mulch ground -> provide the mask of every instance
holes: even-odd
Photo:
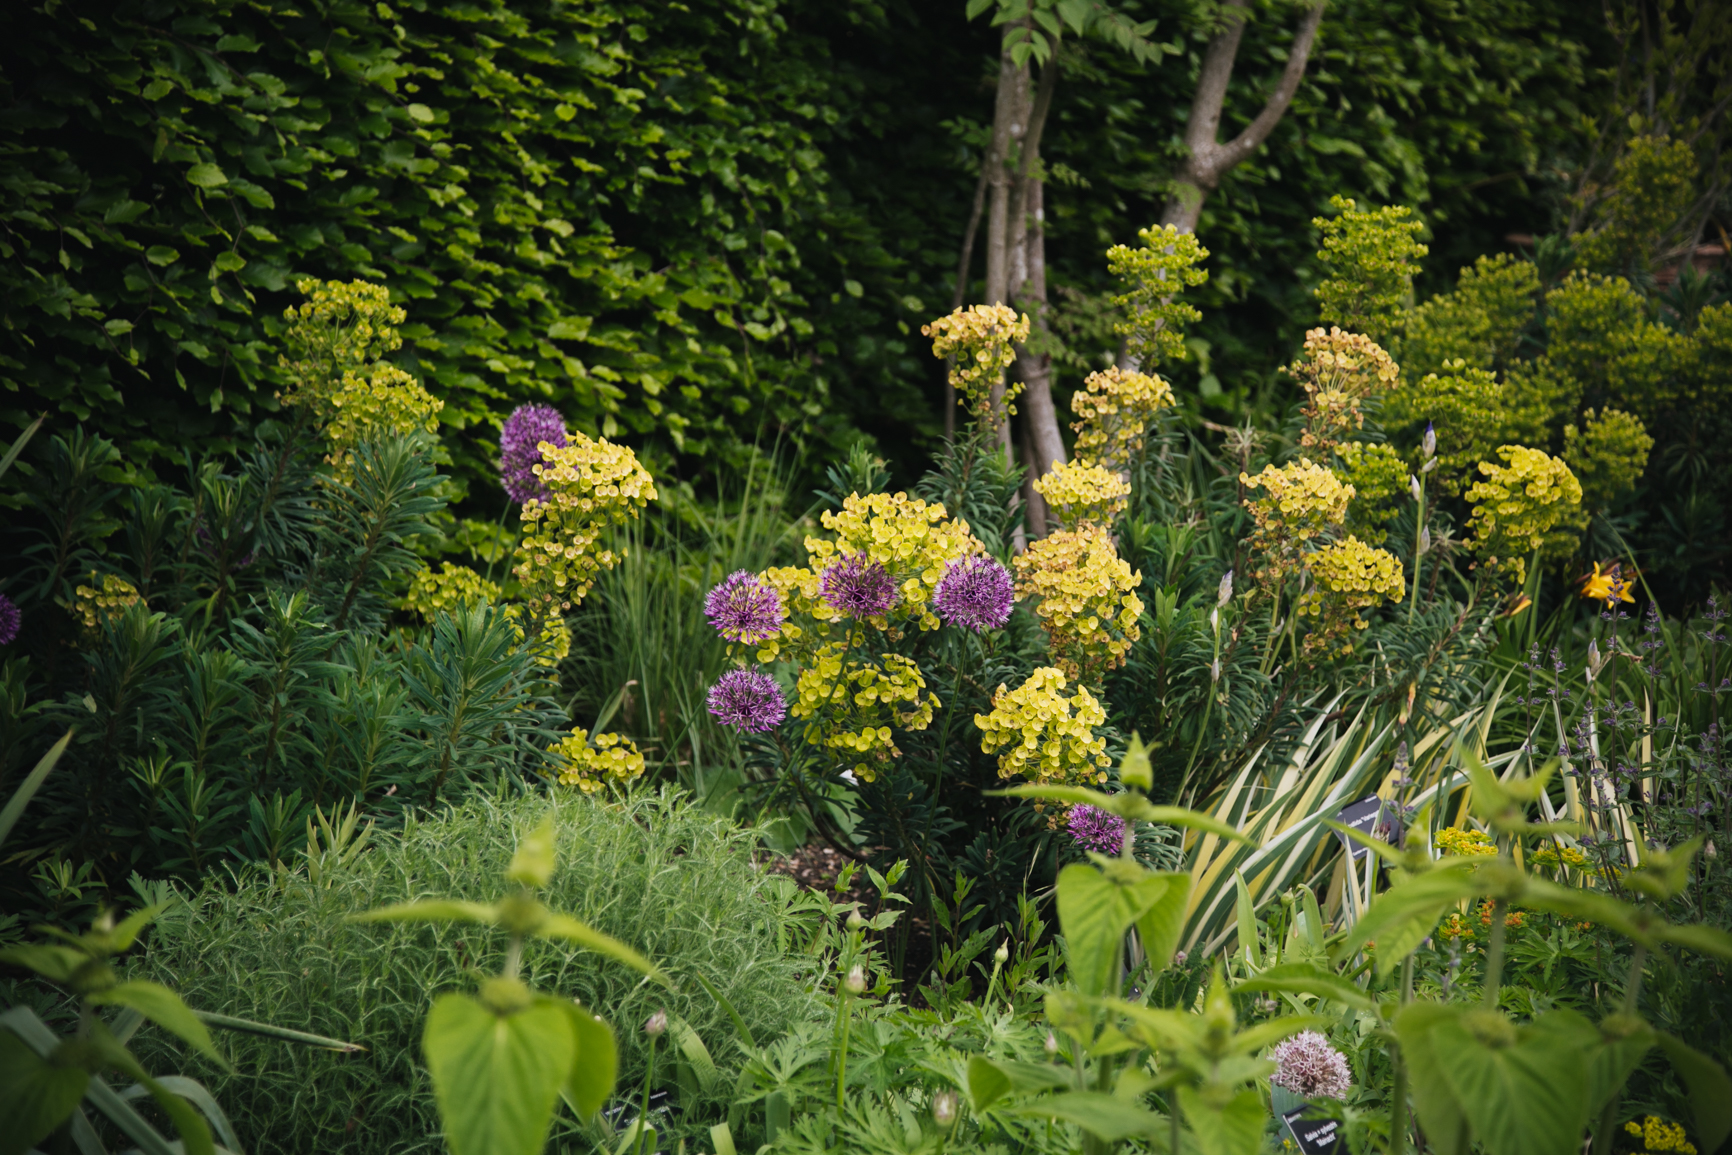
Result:
[[[848,860],[844,855],[827,845],[811,844],[802,847],[787,856],[773,858],[765,865],[768,872],[788,875],[804,889],[820,893],[834,902],[862,902],[865,913],[870,914],[876,894],[863,868],[857,871],[846,891],[838,896],[834,888],[843,866]]]

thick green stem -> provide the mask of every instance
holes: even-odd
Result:
[[[1494,1011],[1498,1007],[1501,984],[1505,939],[1505,913],[1508,905],[1504,899],[1497,898],[1493,905],[1490,941],[1487,950],[1483,1000],[1484,1006]]]
[[[1618,1098],[1617,1089],[1613,1090],[1603,1108],[1593,1138],[1593,1155],[1611,1155],[1614,1149],[1615,1125]],[[1634,947],[1625,989],[1622,1009],[1625,1014],[1634,1015],[1637,1011],[1647,951],[1644,946],[1637,943]]]
[[[1392,1094],[1390,1137],[1390,1155],[1405,1155],[1408,1122],[1407,1111],[1407,1067],[1398,1041],[1391,1048],[1394,1070]],[[1402,976],[1401,1004],[1405,1006],[1412,998],[1413,955],[1409,954],[1403,961]]]
[[[1415,530],[1413,576],[1413,584],[1409,610],[1410,625],[1416,616],[1421,575],[1423,552],[1422,541],[1425,524],[1424,482],[1421,480],[1417,502]]]

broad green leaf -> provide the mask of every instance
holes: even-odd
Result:
[[[1309,963],[1287,963],[1264,970],[1253,978],[1235,987],[1235,991],[1288,993],[1295,994],[1309,993],[1358,1009],[1370,1011],[1375,1009],[1375,1001],[1361,988],[1344,977],[1324,971]]]
[[[186,1005],[175,992],[160,984],[144,980],[129,980],[87,997],[92,1004],[124,1006],[136,1010],[155,1023],[174,1034],[226,1069],[230,1069],[227,1061],[216,1048],[207,1027]]]
[[[1490,1155],[1579,1155],[1581,1135],[1589,1114],[1589,1079],[1585,1052],[1562,1033],[1517,1028],[1499,1013],[1480,1010],[1438,1024],[1429,1034],[1437,1061],[1478,1138]]]
[[[662,971],[641,954],[615,939],[590,928],[578,920],[564,914],[552,913],[533,931],[537,936],[564,940],[578,946],[604,954],[630,966],[671,989],[673,984]]]
[[[966,1084],[971,1104],[976,1111],[983,1111],[1002,1096],[1013,1091],[1042,1090],[1063,1087],[1069,1084],[1072,1076],[1067,1069],[1051,1065],[994,1059],[974,1054],[969,1059],[966,1069]]]
[[[1624,880],[1630,887],[1661,901],[1667,900],[1682,892],[1690,881],[1690,863],[1705,841],[1705,835],[1699,835],[1671,849],[1650,849],[1645,852],[1637,869],[1628,872]]]
[[[1439,1155],[1467,1155],[1470,1146],[1467,1120],[1454,1091],[1438,1060],[1431,1036],[1435,1029],[1460,1018],[1462,1007],[1415,1001],[1407,1005],[1395,1016],[1394,1025],[1409,1075],[1412,1096],[1419,1121],[1433,1150]]]
[[[617,1078],[618,1060],[617,1045],[610,1025],[573,1001],[550,999],[548,1001],[562,1008],[568,1016],[576,1044],[576,1054],[564,1088],[564,1095],[579,1117],[586,1120],[594,1115],[613,1093]]]
[[[104,1060],[143,1086],[174,1124],[181,1138],[185,1155],[215,1155],[215,1147],[208,1125],[200,1113],[184,1099],[166,1088],[148,1074],[134,1056],[98,1023],[93,1038]]]
[[[1069,957],[1072,980],[1085,996],[1100,996],[1114,988],[1121,960],[1121,947],[1124,933],[1164,895],[1171,885],[1169,877],[1145,872],[1136,882],[1118,881],[1091,865],[1074,864],[1061,871],[1057,884],[1057,907]]]
[[[1262,1145],[1264,1126],[1268,1118],[1259,1093],[1251,1090],[1241,1091],[1220,1107],[1210,1106],[1199,1091],[1190,1087],[1178,1087],[1177,1092],[1184,1119],[1189,1124],[1196,1148],[1203,1155],[1258,1155]]]
[[[996,1064],[980,1055],[972,1055],[967,1063],[965,1083],[971,1106],[976,1113],[983,1112],[1011,1090],[1011,1079]]]
[[[563,1008],[540,1003],[512,1015],[498,1016],[471,996],[453,993],[440,996],[429,1013],[423,1035],[423,1047],[432,1078],[446,1139],[453,1155],[539,1155],[545,1144],[556,1098],[567,1081],[577,1048],[569,1016]]]
[[[1166,1118],[1105,1093],[1073,1091],[1039,1098],[1030,1103],[1009,1109],[1006,1113],[1071,1122],[1105,1142],[1114,1143],[1133,1137],[1158,1137],[1167,1126]]]
[[[39,760],[0,812],[0,845],[4,841],[30,801],[64,753],[75,732],[70,728]],[[41,424],[43,419],[39,418],[14,443],[0,463],[0,476],[5,473],[18,453]]]
[[[1165,873],[1156,876],[1168,879],[1169,885],[1159,898],[1137,919],[1135,924],[1145,955],[1156,973],[1170,965],[1183,933],[1185,911],[1193,880],[1187,873]]]
[[[498,910],[496,906],[459,900],[435,899],[394,905],[349,915],[347,921],[367,923],[376,922],[468,922],[492,925],[498,921]]]
[[[1403,921],[1431,918],[1433,927],[1445,904],[1474,896],[1480,892],[1470,864],[1462,863],[1410,878],[1377,897],[1354,925],[1342,943],[1335,948],[1334,957],[1337,962],[1350,958],[1368,942],[1382,937]]]
[[[1119,768],[1119,780],[1127,788],[1135,788],[1146,791],[1152,788],[1153,782],[1152,767],[1145,747],[1137,733],[1133,733],[1133,737]]]
[[[1410,913],[1407,917],[1395,920],[1375,941],[1375,954],[1377,970],[1380,977],[1386,977],[1430,936],[1453,904],[1446,903],[1430,908],[1421,908]]]
[[[1103,1005],[1128,1017],[1136,1034],[1152,1049],[1200,1046],[1202,1039],[1203,1023],[1201,1017],[1178,1011],[1149,1007],[1115,998],[1101,1000]]]
[[[1703,1151],[1716,1152],[1732,1132],[1732,1081],[1723,1067],[1714,1059],[1667,1033],[1656,1032],[1658,1045],[1664,1050],[1688,1090],[1694,1124]]]
[[[55,1130],[75,1110],[89,1082],[89,1074],[78,1066],[50,1064],[8,1029],[0,1028],[0,1155],[22,1155]]]
[[[1653,1030],[1635,1016],[1613,1015],[1597,1027],[1575,1011],[1552,1011],[1535,1020],[1535,1026],[1544,1029],[1556,1029],[1566,1026],[1588,1054],[1590,1117],[1619,1093],[1630,1075],[1656,1041]]]
[[[1233,1052],[1243,1054],[1254,1053],[1285,1038],[1304,1030],[1324,1031],[1336,1022],[1334,1017],[1299,1015],[1286,1015],[1251,1026],[1233,1035],[1228,1043]]]
[[[141,931],[170,907],[171,903],[159,903],[137,909],[115,927],[108,935],[108,947],[115,953],[123,953],[133,945]]]
[[[522,886],[539,888],[547,886],[551,881],[556,867],[555,840],[555,823],[550,813],[540,825],[520,842],[507,869],[507,877]]]
[[[1668,925],[1659,931],[1658,936],[1665,941],[1688,949],[1700,954],[1710,955],[1732,961],[1732,935],[1723,930],[1703,924],[1686,924],[1682,925]]]
[[[87,954],[69,947],[44,944],[24,944],[0,950],[0,962],[29,969],[50,980],[63,985],[69,983],[80,968],[91,961]]]
[[[1606,927],[1649,947],[1656,945],[1652,933],[1654,920],[1639,909],[1603,893],[1554,883],[1549,880],[1535,877],[1528,880],[1521,899],[1524,905],[1593,922]]]
[[[186,175],[188,181],[199,188],[214,189],[227,183],[228,179],[220,167],[210,163],[201,163],[190,168]]]

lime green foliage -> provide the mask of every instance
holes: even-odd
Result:
[[[416,1057],[421,1029],[437,996],[467,986],[471,968],[497,971],[507,949],[504,937],[476,927],[358,926],[344,921],[355,912],[435,894],[487,904],[495,900],[519,836],[552,812],[558,823],[558,864],[541,900],[654,959],[677,985],[667,991],[610,959],[564,942],[535,941],[524,944],[522,978],[527,985],[602,1010],[620,1027],[621,1083],[630,1085],[643,1076],[643,1037],[634,1027],[659,1008],[688,1024],[704,1039],[722,1071],[719,1094],[730,1086],[735,1028],[726,1010],[706,993],[699,975],[724,997],[758,1039],[773,1038],[815,1011],[794,959],[780,952],[788,930],[779,883],[752,867],[750,835],[691,806],[683,796],[638,797],[607,808],[575,795],[562,795],[556,806],[532,797],[496,803],[479,797],[426,822],[410,821],[400,835],[378,838],[362,856],[326,850],[315,882],[302,872],[250,876],[205,890],[138,966],[145,975],[178,979],[192,1004],[256,1018],[280,1011],[297,1026],[327,1034],[349,1031],[368,1051],[345,1057],[237,1035],[231,1051],[239,1075],[212,1075],[209,1086],[236,1117],[251,1120],[257,1130],[246,1137],[248,1152],[402,1152],[422,1150],[439,1129],[432,1088]],[[554,1143],[578,1143],[564,1114],[554,1123]],[[162,1057],[165,1043],[146,1037],[139,1046],[147,1060]]]
[[[1209,274],[1196,266],[1210,255],[1192,233],[1183,233],[1172,225],[1139,229],[1140,246],[1113,245],[1107,252],[1108,270],[1124,284],[1126,290],[1113,300],[1128,316],[1115,330],[1127,339],[1127,350],[1146,367],[1187,357],[1183,326],[1200,320],[1202,314],[1193,306],[1178,299],[1183,291],[1206,283]]]
[[[1473,266],[1461,269],[1456,289],[1418,304],[1406,317],[1404,336],[1394,343],[1394,352],[1410,381],[1432,373],[1442,373],[1448,363],[1459,360],[1476,369],[1504,369],[1515,359],[1519,336],[1533,318],[1540,286],[1535,265],[1506,253],[1478,257]]]
[[[1580,263],[1589,268],[1619,272],[1648,269],[1670,244],[1690,239],[1678,236],[1676,230],[1697,196],[1698,162],[1690,143],[1662,135],[1634,137],[1614,167],[1609,188],[1585,187],[1582,197],[1600,202],[1595,206],[1596,226],[1571,236]]]
[[[1570,424],[1565,427],[1563,457],[1581,483],[1584,509],[1601,511],[1629,491],[1645,470],[1653,442],[1639,419],[1620,410],[1609,408],[1600,413],[1589,407],[1582,415],[1583,425]]]
[[[1624,278],[1577,272],[1547,296],[1550,359],[1561,370],[1581,382],[1587,400],[1617,405],[1652,426],[1672,409],[1699,400],[1689,369],[1695,352],[1693,340],[1650,319],[1647,302]]]
[[[281,400],[287,405],[306,405],[320,423],[332,418],[331,400],[346,374],[384,365],[382,357],[402,347],[400,327],[408,317],[405,309],[391,304],[388,288],[362,280],[324,282],[306,278],[295,281],[295,290],[307,299],[283,311],[284,328],[279,339],[288,352],[277,359],[293,390]]]
[[[413,578],[401,607],[419,614],[428,625],[441,613],[455,613],[461,608],[499,600],[501,591],[496,584],[483,578],[470,568],[446,562],[439,571],[423,570]]]
[[[1447,494],[1458,495],[1472,480],[1474,466],[1491,457],[1497,445],[1544,439],[1544,420],[1539,411],[1507,385],[1500,383],[1496,373],[1458,361],[1446,362],[1440,371],[1392,394],[1386,405],[1387,420],[1392,428],[1421,426],[1428,421],[1435,427],[1438,449],[1437,483]]]
[[[1567,554],[1573,546],[1573,534],[1552,532],[1557,528],[1576,525],[1582,501],[1582,487],[1562,460],[1527,447],[1506,445],[1496,450],[1504,465],[1481,461],[1478,467],[1483,478],[1475,482],[1465,496],[1476,505],[1470,523],[1476,533],[1471,547],[1481,554],[1486,564],[1509,569],[1519,582],[1525,579],[1527,558],[1531,553]]]
[[[363,442],[410,437],[418,432],[435,433],[439,425],[438,416],[445,403],[429,395],[413,377],[394,366],[378,362],[365,378],[347,369],[329,400],[331,416],[323,431],[330,451],[326,459],[337,478],[353,477],[353,452]]]
[[[1328,202],[1336,216],[1314,218],[1313,222],[1324,238],[1317,255],[1328,275],[1315,289],[1322,321],[1383,341],[1398,325],[1408,302],[1416,261],[1430,251],[1415,238],[1425,229],[1408,206],[1396,205],[1361,212],[1353,199],[1335,195]]]
[[[1394,448],[1386,444],[1351,442],[1339,447],[1343,477],[1355,492],[1349,503],[1345,525],[1349,530],[1373,545],[1381,545],[1389,533],[1384,527],[1399,511],[1401,502],[1407,498],[1409,470]]]

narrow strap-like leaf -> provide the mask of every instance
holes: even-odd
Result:
[[[244,1155],[243,1149],[229,1120],[211,1093],[196,1080],[180,1075],[159,1076],[156,1081],[160,1087],[185,1099],[199,1110],[209,1122],[216,1136],[235,1155]],[[129,1101],[149,1095],[149,1090],[141,1084],[134,1084],[119,1093],[121,1098]]]
[[[358,1053],[367,1050],[362,1045],[270,1024],[204,1011],[194,1011],[195,1015],[209,1026],[332,1050],[341,1053]]]
[[[75,731],[71,729],[42,757],[0,812],[0,844],[2,844],[32,798],[65,751]]]

